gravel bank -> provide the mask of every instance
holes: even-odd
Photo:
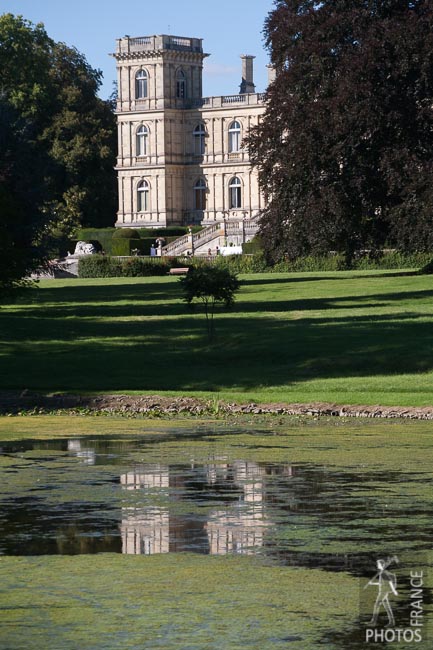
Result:
[[[200,415],[261,414],[326,416],[347,417],[386,418],[400,418],[422,420],[433,420],[433,406],[423,407],[393,407],[336,404],[314,402],[305,404],[273,403],[254,403],[242,404],[221,402],[217,399],[210,401],[189,397],[179,397],[173,398],[155,395],[109,395],[83,396],[67,394],[45,395],[29,391],[17,392],[0,392],[0,414],[5,415],[26,412],[41,412],[85,410],[90,412],[117,413],[135,415],[143,414],[154,415],[174,415],[181,414]]]

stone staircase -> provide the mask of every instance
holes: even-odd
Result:
[[[209,249],[214,253],[217,247],[226,246],[231,244],[236,245],[240,245],[249,241],[257,234],[259,228],[258,219],[259,218],[255,217],[247,220],[227,221],[220,221],[206,227],[197,233],[191,233],[180,237],[162,248],[162,256],[179,256],[187,254],[188,252],[192,255],[206,255]]]

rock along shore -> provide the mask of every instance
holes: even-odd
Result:
[[[45,395],[25,390],[21,392],[8,391],[0,392],[0,414],[39,413],[46,413],[57,411],[79,412],[138,415],[179,415],[208,416],[237,414],[331,416],[342,417],[389,418],[400,418],[422,420],[433,420],[433,406],[423,407],[414,407],[350,405],[315,402],[305,404],[271,403],[250,403],[246,404],[228,403],[217,399],[211,400],[198,399],[193,397],[177,397],[173,398],[155,395],[106,395],[84,396],[69,394],[61,394]]]

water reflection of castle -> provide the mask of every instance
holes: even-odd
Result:
[[[121,476],[121,485],[126,490],[141,490],[145,501],[152,501],[152,505],[123,507],[121,529],[123,554],[149,554],[182,551],[192,551],[214,554],[240,553],[251,554],[264,544],[264,534],[271,522],[266,515],[264,468],[252,462],[237,461],[228,463],[222,459],[216,460],[200,468],[194,467],[192,471],[160,465],[145,465]],[[191,509],[173,507],[170,512],[169,506],[153,504],[167,500],[170,491],[170,500],[179,501],[199,503],[205,507],[205,515],[191,514]],[[208,504],[216,502],[218,506],[209,509]],[[179,514],[183,509],[186,514]]]
[[[79,439],[72,439],[67,441],[67,447],[68,451],[74,453],[84,464],[89,465],[94,465],[96,461],[96,453],[94,448],[87,448],[82,446],[82,441]]]

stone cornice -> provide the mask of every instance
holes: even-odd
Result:
[[[191,62],[198,62],[202,63],[204,59],[210,55],[208,53],[170,50],[141,50],[141,51],[118,53],[111,53],[110,55],[118,61],[126,62],[133,61],[157,59],[168,59],[188,61]]]

